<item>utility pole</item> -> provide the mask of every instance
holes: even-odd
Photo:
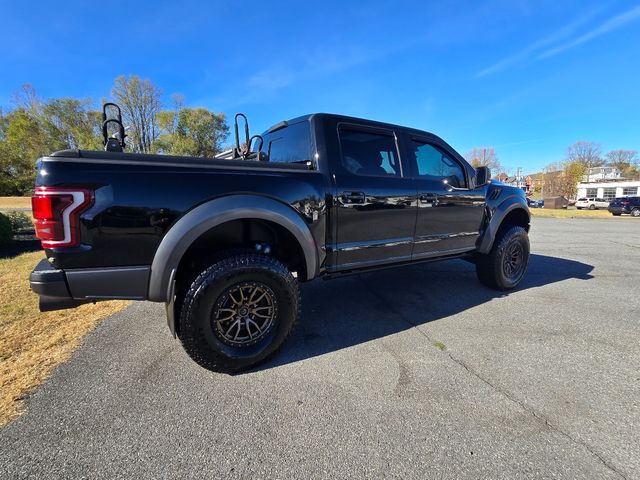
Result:
[[[523,187],[522,182],[522,167],[517,167],[516,172],[516,183],[519,188],[521,188]]]

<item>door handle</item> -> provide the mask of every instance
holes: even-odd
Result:
[[[438,204],[438,198],[437,194],[429,193],[421,193],[423,194],[419,194],[419,200],[421,204],[424,204],[428,206],[437,206]]]
[[[340,195],[343,204],[361,204],[365,203],[365,192],[355,191],[353,192],[345,192]]]

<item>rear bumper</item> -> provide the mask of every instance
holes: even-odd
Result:
[[[625,213],[627,214],[631,212],[623,207],[611,206],[609,206],[608,209],[609,212],[615,214],[621,214]]]
[[[63,271],[53,268],[46,259],[42,259],[35,268],[30,275],[30,287],[35,293],[39,295],[39,308],[42,312],[62,309],[73,308],[87,302],[81,300],[77,300],[72,297],[67,284],[65,275]]]
[[[30,285],[32,290],[40,296],[40,311],[47,311],[71,308],[78,306],[84,303],[112,299],[122,299],[145,300],[147,295],[150,266],[144,266],[80,269],[73,269],[65,270],[55,269],[44,258],[30,274]]]

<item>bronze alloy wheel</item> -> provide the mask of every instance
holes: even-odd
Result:
[[[214,307],[212,315],[212,325],[215,335],[225,344],[236,347],[244,347],[252,345],[264,338],[271,329],[277,316],[277,301],[274,292],[265,284],[258,282],[244,282],[230,286],[220,296]]]
[[[300,308],[300,295],[297,280],[286,266],[273,257],[251,252],[229,252],[207,267],[193,280],[181,300],[180,317],[177,330],[181,343],[191,358],[206,369],[222,373],[234,373],[263,362],[274,354],[283,344],[291,332],[299,316]]]

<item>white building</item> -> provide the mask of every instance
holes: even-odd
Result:
[[[624,180],[621,175],[621,173],[616,167],[608,166],[602,166],[598,167],[593,167],[588,169],[583,179],[584,182],[595,182],[617,180]]]
[[[633,196],[640,195],[640,181],[623,181],[593,182],[580,182],[577,186],[577,198],[602,198],[609,201],[616,197]]]

